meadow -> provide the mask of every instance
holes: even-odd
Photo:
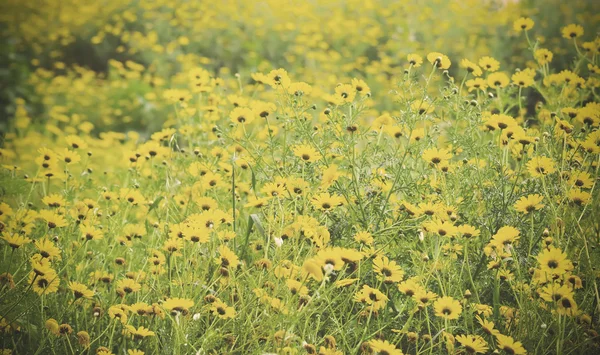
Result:
[[[600,200],[597,186],[600,178],[600,4],[590,1],[406,0],[287,1],[83,0],[5,0],[0,6],[0,53],[0,355],[23,354],[141,355],[146,354],[458,354],[600,354]]]

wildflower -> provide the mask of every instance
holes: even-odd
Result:
[[[59,329],[59,325],[57,321],[53,318],[50,318],[45,321],[45,328],[55,335],[58,336],[60,335]]]
[[[266,75],[266,83],[275,88],[288,88],[291,82],[286,70],[282,69],[273,70]]]
[[[321,266],[319,264],[316,259],[308,259],[304,261],[302,268],[305,273],[314,279],[319,282],[323,280],[324,276]]]
[[[83,284],[76,282],[70,282],[69,285],[69,289],[72,291],[75,298],[76,299],[84,298],[85,299],[90,299],[94,296],[94,292],[90,290]]]
[[[90,226],[82,225],[80,229],[82,235],[82,239],[85,241],[99,240],[103,239],[103,233],[98,229],[92,226]]]
[[[567,285],[560,285],[554,282],[552,282],[542,287],[538,292],[542,299],[548,302],[552,302],[554,303],[560,301],[563,297],[568,296],[572,296],[573,292]]]
[[[464,347],[467,354],[486,353],[488,349],[487,343],[481,336],[475,335],[459,335],[454,338]]]
[[[363,243],[367,245],[372,245],[374,240],[370,232],[364,231],[359,231],[361,232],[357,232],[354,236],[354,240],[359,243]]]
[[[395,261],[390,261],[386,256],[381,256],[373,260],[373,269],[375,273],[379,274],[379,278],[386,283],[390,283],[399,282],[403,279],[404,271],[400,267]]]
[[[398,349],[392,344],[387,341],[377,339],[373,339],[368,342],[368,344],[374,353],[374,354],[385,355],[383,354],[390,355],[403,355],[403,352],[399,349]]]
[[[254,113],[251,109],[247,108],[240,107],[236,107],[232,111],[229,116],[231,121],[234,123],[243,124],[243,125],[252,123],[253,122],[255,118]]]
[[[224,319],[230,319],[235,317],[236,315],[235,309],[232,307],[230,307],[223,302],[221,300],[217,299],[212,304],[210,308],[211,312],[219,317],[219,318]]]
[[[331,195],[328,193],[322,193],[313,197],[312,202],[315,208],[319,209],[323,211],[329,211],[333,209],[338,206],[344,205],[344,199],[340,196],[335,195]]]
[[[512,337],[500,334],[496,335],[498,349],[503,350],[508,354],[513,355],[523,355],[528,352],[522,346],[521,342],[515,341]]]
[[[591,196],[589,192],[578,189],[571,189],[568,194],[568,198],[576,205],[581,206],[587,205],[590,201],[591,200]]]
[[[382,308],[387,304],[388,300],[387,296],[377,289],[372,288],[367,285],[363,285],[362,289],[354,295],[354,301],[364,303],[370,306],[373,311],[376,311]]]
[[[43,210],[39,212],[40,219],[41,218],[46,221],[48,228],[53,229],[67,226],[67,223],[63,216],[60,215],[52,211],[48,210]]]
[[[498,70],[500,66],[500,64],[497,60],[493,58],[488,56],[481,57],[478,63],[480,67],[489,72],[494,72]]]
[[[310,95],[313,90],[312,86],[304,82],[295,82],[290,85],[289,90],[290,94],[291,93],[295,96],[305,96]]]
[[[423,289],[418,291],[411,297],[421,304],[422,305],[426,305],[432,301],[434,301],[438,296],[437,294]]]
[[[39,275],[35,272],[31,272],[29,275],[29,282],[32,286],[33,291],[40,295],[53,293],[58,291],[60,280],[58,276],[54,270],[50,269],[43,274],[44,275]]]
[[[480,90],[485,91],[485,89],[487,89],[487,81],[481,78],[477,78],[475,79],[471,79],[466,81],[465,84],[467,87],[469,92],[476,90]]]
[[[298,157],[299,157],[305,162],[315,162],[321,159],[320,155],[315,149],[308,145],[298,145],[293,148],[294,154]]]
[[[495,89],[499,88],[503,88],[507,86],[510,82],[509,78],[505,73],[501,72],[495,72],[497,73],[492,73],[487,76],[487,82],[490,87]]]
[[[346,287],[351,285],[355,283],[355,282],[359,280],[358,278],[354,278],[350,279],[344,279],[338,280],[335,282],[335,286],[338,288]]]
[[[13,249],[17,249],[26,244],[30,243],[31,241],[32,240],[22,235],[5,232],[4,234],[3,232],[1,238],[8,243],[9,246]]]
[[[141,289],[141,285],[134,280],[127,278],[126,278],[118,281],[117,280],[116,288],[116,292],[122,297],[123,297],[128,294],[132,293],[137,292]]]
[[[219,245],[218,251],[220,256],[217,260],[217,264],[218,263],[223,267],[227,268],[234,269],[239,265],[239,260],[236,254],[232,251],[225,245],[221,245],[220,247]]]
[[[488,334],[489,335],[493,335],[500,334],[498,330],[494,328],[494,322],[492,322],[480,317],[481,316],[477,315],[476,318],[482,329],[484,333]]]
[[[531,194],[533,195],[524,196],[519,199],[514,205],[515,210],[524,214],[527,214],[536,210],[539,210],[545,206],[540,202],[544,199],[541,195],[537,194]]]
[[[354,87],[352,85],[348,84],[342,84],[344,85],[339,85],[335,88],[335,92],[336,96],[340,98],[343,102],[348,103],[352,103],[356,95],[356,91]]]
[[[180,313],[185,316],[185,315],[189,314],[189,310],[194,304],[193,300],[181,298],[168,298],[163,304],[162,306],[173,315]]]
[[[472,62],[467,59],[462,59],[460,63],[460,67],[465,69],[474,76],[477,77],[482,75],[482,71],[480,67],[476,64]]]
[[[524,88],[534,85],[534,75],[526,71],[519,71],[512,75],[511,78],[512,82],[518,86]]]
[[[316,256],[315,261],[324,269],[327,275],[334,270],[338,271],[341,270],[345,263],[342,257],[343,253],[342,249],[336,248],[325,248],[318,251]]]
[[[146,328],[142,326],[138,327],[140,328],[135,328],[134,326],[130,325],[126,325],[125,328],[125,333],[133,337],[134,339],[139,340],[144,338],[147,337],[155,336],[155,333]]]
[[[470,225],[466,224],[457,227],[458,233],[462,234],[464,238],[468,238],[477,237],[480,235],[480,230]]]
[[[551,62],[553,58],[553,53],[547,49],[543,48],[542,48],[535,50],[534,56],[539,65],[543,65],[547,64]]]
[[[454,320],[459,318],[459,317],[462,312],[462,307],[460,302],[451,297],[445,296],[447,297],[442,297],[438,299],[434,302],[434,307],[435,315],[442,318],[450,320]]]
[[[126,324],[128,319],[128,308],[126,307],[115,306],[111,306],[108,310],[109,317],[112,319],[119,319],[122,324]]]
[[[427,57],[428,61],[437,68],[445,70],[450,68],[451,64],[451,62],[447,56],[441,53],[436,52],[432,52],[427,55]]]
[[[527,31],[533,28],[534,26],[534,22],[531,18],[522,17],[518,19],[513,23],[513,27],[516,32]]]
[[[448,238],[454,237],[458,233],[458,229],[451,222],[443,221],[438,219],[434,219],[434,220],[427,222],[423,224],[424,229],[429,232],[438,234],[439,236],[446,237],[450,237]]]
[[[334,164],[331,164],[328,168],[323,171],[323,173],[321,181],[321,186],[324,190],[325,189],[331,186],[334,182],[338,180],[341,175],[341,174],[338,170],[338,166]]]
[[[451,154],[448,150],[444,148],[440,149],[433,147],[435,148],[429,148],[424,151],[422,156],[424,160],[434,165],[436,165],[444,161],[446,161],[452,158]]]
[[[420,67],[421,66],[423,62],[423,58],[420,56],[416,54],[409,54],[407,57],[407,59],[410,65],[416,68]]]
[[[78,163],[81,159],[80,155],[76,152],[65,149],[59,156],[59,158],[67,164],[73,164]]]
[[[77,339],[79,344],[85,349],[87,349],[90,345],[90,336],[88,332],[84,331],[80,331],[75,335],[77,335]]]
[[[63,207],[67,204],[66,203],[64,199],[61,195],[55,194],[52,194],[45,196],[42,200],[43,203],[52,208],[56,208]]]
[[[409,279],[398,284],[398,290],[409,297],[411,297],[417,293],[425,289],[413,279]]]
[[[577,316],[578,314],[578,308],[577,304],[573,298],[572,295],[564,295],[557,303],[558,307],[557,309],[557,313],[561,315],[573,316]]]
[[[550,246],[546,249],[542,250],[538,256],[537,255],[537,260],[541,266],[542,271],[552,275],[562,275],[569,271],[573,270],[573,264],[567,257],[566,253],[562,252],[560,249]]]
[[[583,35],[584,34],[584,30],[582,26],[580,25],[575,24],[571,24],[562,28],[561,30],[563,38],[570,39],[574,39]]]
[[[553,160],[547,157],[541,156],[533,157],[527,164],[527,168],[529,173],[534,177],[542,177],[546,175],[554,173],[556,171],[555,166]]]
[[[583,188],[588,189],[592,187],[593,185],[593,180],[592,176],[588,173],[584,171],[575,171],[577,172],[573,172],[569,178],[569,183],[579,188]]]
[[[76,135],[70,135],[64,138],[66,142],[71,148],[76,149],[86,149],[88,146],[86,142],[80,137]]]

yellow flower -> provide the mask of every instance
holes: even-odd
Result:
[[[67,226],[67,222],[64,217],[52,211],[48,210],[43,210],[39,212],[39,217],[45,220],[47,224],[48,228],[52,229]]]
[[[313,197],[312,204],[318,209],[324,211],[329,211],[335,208],[344,204],[344,199],[340,196],[335,195],[331,195],[325,192]]]
[[[511,79],[514,84],[520,87],[525,88],[533,85],[534,83],[534,77],[530,72],[526,71],[519,71],[512,75]]]
[[[460,302],[451,297],[446,296],[440,298],[435,301],[433,307],[434,307],[435,315],[442,318],[450,320],[457,320],[462,312],[462,306]]]
[[[77,335],[78,343],[84,348],[88,348],[90,344],[90,336],[88,332],[84,331],[80,331],[75,335]]]
[[[573,39],[581,36],[584,34],[584,30],[582,26],[577,24],[569,24],[561,29],[562,34],[563,38],[569,39]]]
[[[138,340],[146,337],[155,336],[155,333],[146,328],[142,326],[136,329],[134,326],[130,325],[125,325],[125,330],[127,334],[132,336],[133,338]]]
[[[232,251],[225,245],[222,245],[218,247],[219,257],[216,262],[222,267],[226,268],[235,269],[239,264],[239,259],[236,254]]]
[[[387,296],[377,289],[372,288],[367,285],[363,285],[362,289],[354,295],[354,301],[366,304],[371,307],[372,311],[377,311],[385,306],[389,300]]]
[[[459,335],[454,338],[464,347],[467,354],[486,353],[488,349],[487,343],[481,336],[475,335]]]
[[[116,291],[119,295],[123,297],[128,294],[140,291],[141,289],[141,285],[134,280],[127,278],[117,281],[116,287]]]
[[[355,87],[349,84],[345,84],[341,85],[338,85],[335,89],[335,93],[337,97],[341,98],[342,101],[346,103],[351,103],[354,99],[356,95],[356,92]]]
[[[415,54],[409,54],[407,57],[409,64],[416,68],[420,67],[421,66],[423,62],[423,58],[419,55]]]
[[[476,64],[472,62],[467,59],[462,59],[460,63],[460,67],[465,69],[474,76],[479,77],[477,76],[481,76],[483,72],[482,71],[480,67]]]
[[[69,285],[69,289],[73,292],[75,299],[85,298],[86,299],[91,299],[94,295],[94,291],[88,289],[86,285],[76,282],[70,282]]]
[[[253,111],[249,108],[243,107],[237,107],[232,110],[232,111],[229,116],[231,121],[234,123],[239,124],[250,124],[255,119],[255,115]]]
[[[524,196],[519,199],[514,205],[515,210],[522,213],[527,214],[536,210],[539,210],[545,206],[540,202],[544,199],[541,195],[537,194],[531,194],[533,195]]]
[[[432,164],[436,165],[444,161],[446,161],[452,158],[452,155],[449,150],[444,148],[440,149],[434,147],[425,150],[422,156],[424,160]]]
[[[556,170],[555,165],[553,160],[547,157],[541,156],[533,157],[527,164],[527,168],[529,173],[534,177],[542,177],[546,175],[554,173]]]
[[[579,206],[583,206],[588,204],[591,200],[591,196],[589,192],[578,189],[571,189],[568,194],[568,198],[575,204]]]
[[[315,162],[321,159],[320,155],[313,147],[309,145],[304,144],[302,145],[298,145],[293,148],[293,151],[296,156],[302,159],[302,161],[307,162]]]
[[[45,321],[45,325],[46,329],[50,331],[53,334],[57,336],[61,335],[60,334],[59,330],[59,326],[58,322],[54,319],[53,318],[49,318],[49,319]]]
[[[359,231],[361,232],[357,232],[354,236],[354,240],[359,243],[363,243],[367,245],[372,245],[374,240],[370,232],[364,231]]]
[[[500,64],[497,60],[493,58],[488,56],[481,57],[478,63],[480,67],[489,72],[494,72],[498,70],[500,66]]]
[[[29,282],[32,286],[33,291],[40,295],[44,294],[46,295],[52,293],[57,292],[60,283],[60,279],[55,271],[50,269],[43,274],[45,275],[39,275],[33,271],[29,274]]]
[[[236,316],[236,312],[234,308],[229,306],[217,298],[211,305],[210,309],[212,313],[222,319],[230,319],[235,317]]]
[[[449,69],[450,65],[451,67],[451,62],[449,58],[445,55],[441,53],[437,52],[432,52],[427,55],[427,57],[428,61],[433,65],[439,69],[443,69],[444,70]]]
[[[356,278],[352,278],[350,279],[344,279],[338,280],[335,282],[335,286],[338,288],[340,288],[352,285],[353,284],[360,279]]]
[[[513,28],[516,32],[527,31],[533,28],[534,26],[534,22],[531,18],[522,17],[518,19],[513,23]]]
[[[375,339],[371,339],[368,343],[374,354],[384,355],[382,354],[391,355],[403,355],[403,352],[399,349],[398,349],[392,344],[387,341],[383,340]]]
[[[504,350],[507,354],[516,355],[524,355],[528,352],[522,346],[521,342],[515,341],[512,337],[500,334],[496,334],[497,344],[497,349]]]
[[[556,275],[560,276],[573,269],[573,264],[567,257],[566,253],[557,248],[553,246],[549,246],[548,248],[543,250],[537,257],[537,260],[541,267],[542,272],[552,275]]]
[[[373,271],[379,275],[379,277],[383,282],[388,283],[400,282],[403,278],[404,272],[398,264],[394,260],[390,261],[386,256],[382,256],[374,259],[373,262]]]
[[[496,72],[498,73],[492,73],[488,75],[487,79],[488,85],[492,88],[503,88],[507,86],[510,82],[509,78],[505,73],[501,72]]]
[[[193,300],[189,299],[179,298],[168,298],[163,304],[162,306],[173,315],[180,313],[185,316],[185,315],[189,314],[189,310],[194,304]]]
[[[322,269],[317,260],[313,258],[304,261],[302,268],[302,269],[306,274],[314,279],[319,282],[323,281],[324,275]]]
[[[540,48],[535,51],[534,56],[539,65],[543,65],[547,64],[551,62],[553,58],[553,53],[549,50],[544,48]]]
[[[1,238],[8,243],[9,246],[13,249],[17,249],[26,244],[30,243],[31,241],[32,240],[24,236],[7,232],[3,232]]]

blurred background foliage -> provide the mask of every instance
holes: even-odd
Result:
[[[102,1],[84,0],[4,0],[0,5],[0,28],[2,36],[0,55],[0,130],[4,131],[11,125],[27,127],[31,121],[46,124],[46,129],[88,122],[79,129],[95,132],[106,130],[135,130],[148,133],[159,129],[172,113],[162,97],[164,89],[178,86],[178,74],[200,66],[225,79],[225,85],[235,91],[238,83],[234,73],[239,73],[242,84],[252,82],[250,74],[281,67],[289,71],[294,78],[309,82],[318,88],[329,90],[341,80],[356,77],[365,79],[376,97],[379,110],[390,110],[394,104],[384,94],[395,87],[396,76],[406,68],[406,55],[410,53],[425,55],[431,51],[446,53],[454,63],[449,74],[458,69],[458,61],[464,57],[474,61],[483,56],[492,56],[505,65],[502,70],[514,70],[526,51],[526,43],[516,47],[511,23],[518,17],[527,16],[535,20],[535,40],[561,58],[570,58],[560,35],[560,27],[570,23],[583,24],[587,38],[594,38],[598,30],[600,1],[530,0],[526,1],[494,0],[419,0],[397,1],[372,0],[315,1],[268,0],[260,1],[229,0],[217,1],[157,0]],[[559,70],[569,63],[554,62],[553,67]]]

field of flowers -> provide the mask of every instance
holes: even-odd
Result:
[[[600,176],[600,3],[592,1],[406,0],[291,1],[81,0],[4,0],[0,6],[1,53],[0,92],[0,354],[322,354],[600,354],[600,201],[598,183]]]

